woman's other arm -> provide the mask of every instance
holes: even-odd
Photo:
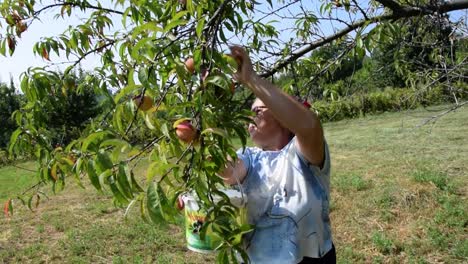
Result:
[[[231,185],[242,183],[245,178],[247,174],[247,170],[244,163],[242,159],[238,158],[236,161],[232,161],[228,156],[228,160],[225,165],[225,169],[221,172],[219,174],[224,180],[225,183]]]

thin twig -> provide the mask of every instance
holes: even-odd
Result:
[[[262,77],[269,77],[271,76],[306,54],[315,49],[342,37],[355,30],[366,25],[374,24],[382,21],[395,20],[410,17],[428,15],[438,12],[441,13],[445,13],[468,8],[468,1],[464,0],[460,0],[456,1],[451,1],[445,2],[439,6],[436,7],[428,5],[417,7],[403,7],[396,12],[396,13],[380,15],[366,19],[357,20],[348,26],[340,30],[333,34],[311,43],[305,45],[291,54],[290,56],[279,62],[269,70],[261,74]]]
[[[48,5],[34,12],[33,16],[36,17],[42,12],[48,9],[54,8],[55,7],[66,6],[70,6],[74,7],[79,6],[77,7],[82,7],[81,5],[76,3],[70,2],[62,2],[64,3],[60,3]],[[86,2],[86,4],[85,8],[93,9],[107,12],[122,15],[124,15],[124,12],[107,8],[95,6],[90,4]],[[130,14],[127,16],[131,16]]]
[[[10,165],[19,169],[31,172],[35,172],[33,173],[38,172],[30,169],[29,169],[18,166],[14,164],[12,164]]]
[[[132,161],[141,155],[145,152],[154,144],[158,142],[164,138],[166,136],[162,135],[164,136],[161,136],[152,140],[151,142],[147,143],[139,153],[127,159],[125,162],[127,162],[127,163]]]
[[[104,45],[98,47],[88,51],[81,56],[69,67],[67,69],[63,75],[64,76],[65,76],[84,59],[89,55],[93,53],[95,53],[102,49],[112,45],[115,44],[115,40],[111,40],[113,41],[110,41]]]
[[[124,134],[125,134],[126,137],[130,131],[130,130],[135,122],[137,118],[139,109],[142,104],[143,104],[144,100],[144,98],[146,90],[146,86],[145,86],[139,96],[140,96],[140,101],[135,110],[133,116],[132,120],[128,126]],[[152,71],[152,67],[154,66],[151,66],[149,70],[150,71]]]
[[[461,103],[453,105],[452,107],[445,111],[436,115],[432,116],[429,118],[428,118],[423,122],[419,125],[416,127],[419,128],[431,122],[433,122],[439,118],[449,113],[454,111],[459,108],[463,107],[464,105],[468,104],[468,101],[466,101]]]
[[[188,150],[192,149],[193,144],[193,140],[190,144],[184,151],[178,159],[178,160],[173,164],[178,165],[183,158],[188,152]],[[159,179],[158,184],[161,183],[174,168],[175,167],[171,167],[165,174],[161,176],[160,181]]]
[[[35,188],[36,188],[45,183],[44,180],[42,180],[38,182],[21,193],[21,196],[26,194],[28,192]]]

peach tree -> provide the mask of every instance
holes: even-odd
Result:
[[[31,47],[34,53],[48,63],[47,67],[30,68],[21,75],[20,88],[28,103],[12,116],[19,128],[11,135],[9,151],[12,156],[28,153],[33,154],[39,165],[37,173],[38,183],[25,194],[5,201],[5,214],[13,213],[13,202],[21,202],[31,207],[41,198],[41,185],[50,185],[54,192],[64,189],[67,181],[73,180],[80,186],[89,183],[100,192],[112,194],[114,204],[129,212],[133,207],[139,208],[143,219],[149,222],[173,221],[178,213],[176,206],[179,194],[189,191],[195,193],[201,205],[208,211],[207,225],[224,240],[218,250],[218,262],[236,262],[235,251],[240,252],[245,261],[247,257],[241,246],[241,236],[252,230],[252,226],[237,220],[238,209],[232,205],[222,190],[225,186],[217,173],[223,169],[228,157],[236,159],[236,149],[247,142],[246,124],[250,121],[251,112],[247,110],[252,94],[236,84],[232,77],[238,64],[228,55],[229,45],[242,44],[249,50],[258,72],[266,78],[292,69],[294,62],[303,58],[316,48],[328,45],[344,45],[343,51],[327,61],[314,56],[305,58],[304,62],[313,66],[314,72],[311,79],[330,71],[339,70],[341,61],[351,58],[363,57],[380,43],[397,36],[400,29],[392,23],[412,17],[433,17],[468,7],[468,0],[440,1],[406,1],[384,0],[357,1],[353,0],[316,1],[282,0],[275,1],[229,0],[106,1],[66,0],[46,1],[24,0],[5,0],[0,4],[1,22],[0,53],[5,56],[11,55],[32,24],[37,23],[49,11],[55,14],[55,19],[66,22],[73,14],[80,13],[85,20],[56,36],[43,38]],[[71,90],[78,92],[93,88],[104,106],[102,114],[90,121],[80,137],[63,146],[51,144],[52,135],[44,124],[46,117],[43,110],[50,108],[58,94],[66,96]],[[99,66],[94,68],[80,84],[67,77],[80,63],[91,57],[99,61]],[[50,69],[64,58],[69,62],[61,73]],[[135,175],[134,168],[140,164],[146,165],[146,175]],[[144,130],[144,140],[136,142],[131,134]],[[291,91],[295,85],[287,84],[283,88]],[[307,94],[313,88],[303,87],[303,94]],[[222,197],[220,202],[214,202],[215,197]]]

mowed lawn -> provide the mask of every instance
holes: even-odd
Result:
[[[468,263],[468,108],[466,107],[440,118],[436,123],[418,127],[425,119],[436,113],[423,109],[398,113],[391,113],[325,124],[325,131],[332,157],[332,193],[331,216],[339,263]],[[114,208],[109,196],[99,195],[90,186],[83,190],[77,187],[71,178],[65,190],[55,195],[48,189],[42,189],[50,196],[32,212],[21,206],[16,206],[14,215],[10,218],[0,217],[0,263],[213,263],[215,256],[196,253],[186,250],[182,217],[177,225],[150,226],[142,221],[136,208],[124,219],[123,210]],[[33,183],[30,179],[34,173],[10,166],[0,168],[0,197],[1,201],[25,189]],[[25,163],[17,165],[34,170],[34,163]],[[139,167],[139,174],[144,175],[144,167]]]

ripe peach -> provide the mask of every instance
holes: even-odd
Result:
[[[140,95],[133,98],[133,103],[134,101],[135,106],[139,108],[139,110],[146,111],[153,107],[153,101],[151,98],[151,97],[145,95],[143,98]]]
[[[182,141],[186,143],[190,143],[191,142],[197,138],[198,134],[196,130],[193,126],[189,120],[185,120],[177,125],[176,128],[176,133],[178,138]]]
[[[184,208],[184,202],[181,196],[179,196],[177,200],[177,209],[179,210],[183,210]]]
[[[188,71],[192,74],[195,72],[195,63],[193,59],[194,58],[189,58],[185,61],[185,65]]]
[[[236,89],[234,81],[231,81],[230,85],[230,89],[231,93],[233,93],[234,95],[235,91],[235,87]]]

